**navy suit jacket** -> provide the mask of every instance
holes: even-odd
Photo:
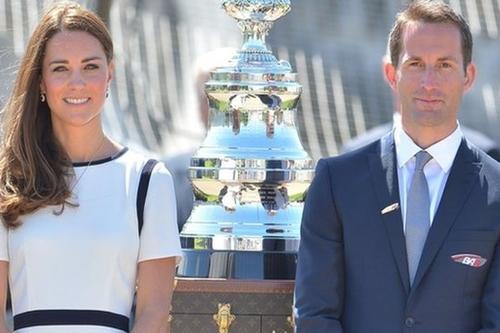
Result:
[[[304,209],[296,281],[295,300],[296,332],[301,333],[500,333],[500,165],[480,150],[472,146],[464,139],[459,148],[448,178],[446,186],[427,238],[413,286],[409,285],[406,249],[400,208],[382,214],[384,208],[399,202],[399,194],[396,158],[393,136],[389,134],[378,141],[356,151],[319,161],[314,179],[309,190]],[[475,267],[453,261],[452,255],[477,255],[487,260],[481,267]]]

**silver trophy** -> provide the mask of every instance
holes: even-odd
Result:
[[[278,61],[265,45],[265,38],[274,21],[288,13],[290,6],[290,0],[224,0],[221,5],[229,15],[236,19],[244,35],[244,44],[241,50],[235,54],[227,66],[219,68],[212,72],[209,81],[204,84],[210,107],[209,128],[206,139],[191,160],[190,173],[196,199],[192,213],[180,234],[184,257],[178,269],[178,276],[244,279],[294,279],[297,253],[300,235],[300,224],[305,194],[314,175],[314,163],[301,145],[296,126],[295,115],[301,89],[288,61]]]

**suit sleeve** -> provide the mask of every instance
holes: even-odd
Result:
[[[497,243],[494,256],[486,284],[483,291],[481,314],[481,330],[477,333],[500,333],[500,244]]]
[[[315,177],[309,189],[304,208],[301,227],[301,238],[298,257],[294,306],[297,333],[342,333],[343,331],[340,321],[344,302],[344,257],[342,228],[332,194],[332,186],[328,163],[324,160],[320,160],[317,165]]]

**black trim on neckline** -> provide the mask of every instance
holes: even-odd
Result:
[[[74,167],[85,167],[90,166],[97,165],[109,162],[116,159],[120,157],[128,151],[128,147],[125,147],[113,155],[108,157],[96,160],[90,162],[76,162],[72,163],[73,168]]]

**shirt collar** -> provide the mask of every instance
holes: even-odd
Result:
[[[450,170],[457,152],[462,140],[463,135],[459,124],[457,122],[457,129],[447,137],[425,149],[433,158],[438,164],[442,170],[446,173]],[[401,126],[395,126],[394,131],[394,142],[395,140],[398,167],[402,167],[418,152],[422,149],[417,145],[414,142],[408,135]]]
[[[401,127],[402,120],[401,119],[401,114],[399,112],[395,111],[394,113],[393,111],[393,128],[400,127]]]

